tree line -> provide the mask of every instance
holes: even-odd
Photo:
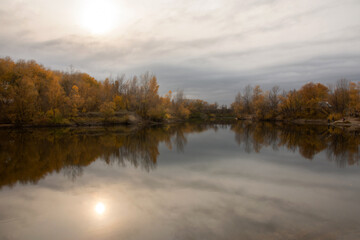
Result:
[[[116,112],[123,111],[136,112],[141,118],[146,120],[161,121],[165,119],[186,119],[190,117],[195,117],[200,114],[218,110],[218,104],[210,104],[205,101],[197,99],[185,99],[183,91],[179,90],[174,94],[170,91],[162,97],[158,92],[159,87],[156,76],[149,73],[125,79],[125,76],[120,76],[115,79],[108,78],[103,81],[99,81],[84,72],[64,72],[47,69],[33,60],[27,61],[21,60],[14,62],[10,57],[0,58],[0,123],[65,123],[69,120],[78,118],[87,113],[100,112],[105,120],[111,118]]]
[[[258,86],[252,87],[249,85],[236,95],[235,99],[231,106],[236,116],[240,118],[249,116],[264,120],[279,119],[295,119],[300,118],[336,120],[345,116],[351,116],[358,117],[360,113],[360,82],[356,83],[343,79],[339,79],[335,85],[326,86],[320,83],[308,83],[302,86],[299,90],[281,91],[279,86],[274,86],[270,91],[264,91]]]
[[[110,120],[118,113],[134,112],[144,120],[159,121],[178,119],[198,118],[203,119],[220,116],[237,117],[249,117],[266,120],[273,119],[318,118],[333,118],[337,119],[345,115],[351,115],[358,116],[360,109],[360,84],[341,79],[334,86],[326,86],[320,83],[307,83],[298,90],[282,91],[278,85],[268,91],[264,91],[258,86],[253,87],[249,85],[236,95],[235,99],[230,108],[225,105],[219,106],[216,102],[212,104],[200,99],[185,99],[183,91],[178,90],[175,94],[171,91],[161,97],[158,92],[159,86],[155,75],[148,73],[128,78],[121,76],[114,78],[107,78],[100,82],[86,73],[72,71],[68,72],[57,71],[48,69],[32,60],[28,61],[20,60],[15,62],[10,57],[0,58],[0,123],[31,124],[51,123],[56,124],[66,124],[73,120],[98,112],[104,121]]]

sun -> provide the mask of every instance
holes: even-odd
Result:
[[[105,206],[102,202],[98,202],[95,206],[95,207],[94,209],[97,214],[102,215],[105,211],[106,207]]]
[[[109,32],[116,27],[117,17],[118,16],[117,11],[117,6],[110,1],[102,0],[93,0],[89,1],[86,1],[86,3],[83,7],[81,19],[81,25],[93,34],[104,34]]]

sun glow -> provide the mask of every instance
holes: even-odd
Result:
[[[85,6],[83,8],[83,13],[81,19],[81,25],[92,33],[95,34],[104,34],[109,32],[116,27],[118,13],[117,15],[117,6],[110,1],[102,0],[93,0],[91,1],[87,1]]]
[[[104,204],[102,202],[98,202],[95,206],[95,207],[94,209],[97,214],[101,215],[105,212],[106,208]]]

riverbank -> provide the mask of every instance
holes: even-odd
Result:
[[[257,121],[262,122],[260,121],[277,122],[282,122],[291,124],[306,125],[326,125],[335,127],[339,127],[346,128],[349,130],[360,130],[360,118],[349,117],[345,117],[345,120],[342,119],[328,122],[328,120],[326,119],[288,119],[276,118],[263,120],[255,118],[254,116],[244,116],[246,117],[236,118],[234,119],[238,120],[253,121]]]
[[[113,116],[105,118],[99,113],[94,113],[82,114],[77,117],[67,119],[63,119],[59,121],[55,122],[47,120],[40,120],[36,122],[25,123],[21,124],[10,123],[0,124],[0,128],[26,128],[59,127],[78,127],[97,126],[101,126],[124,125],[142,125],[147,123],[141,119],[136,113],[130,112],[122,112],[116,114]]]
[[[349,117],[347,118],[335,121],[330,121],[330,122],[325,119],[302,119],[290,120],[289,122],[297,124],[305,124],[322,125],[326,125],[335,127],[339,127],[346,128],[349,130],[360,130],[360,120],[359,118],[355,118]]]
[[[356,131],[360,130],[360,119],[351,117],[339,120],[333,122],[329,122],[325,119],[286,119],[278,118],[262,120],[249,115],[241,118],[230,117],[202,118],[193,118],[185,120],[181,119],[169,119],[162,121],[143,120],[140,116],[133,112],[124,112],[122,113],[118,113],[111,117],[106,119],[97,113],[85,114],[75,118],[67,119],[64,121],[59,123],[45,122],[41,122],[21,124],[0,124],[0,128],[30,128],[75,127],[88,127],[111,126],[117,126],[121,125],[128,126],[150,126],[164,124],[169,124],[185,122],[200,123],[230,124],[239,121],[266,122],[281,122],[290,124],[305,125],[324,125],[345,128],[352,131],[352,130]]]

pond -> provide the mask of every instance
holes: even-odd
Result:
[[[201,124],[189,123],[136,129],[131,127],[46,129],[0,130],[0,239],[156,239],[288,239],[360,239],[360,137],[357,132],[325,126],[313,126],[264,123],[239,122],[232,124]]]

